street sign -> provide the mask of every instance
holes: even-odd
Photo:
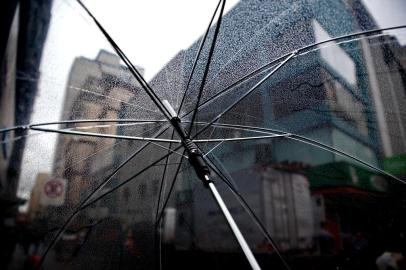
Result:
[[[41,191],[40,204],[44,206],[59,206],[63,205],[65,199],[66,187],[66,180],[61,178],[50,177],[44,181],[43,186]]]

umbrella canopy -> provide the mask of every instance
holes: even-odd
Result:
[[[86,267],[90,269],[222,269],[226,268],[247,269],[256,267],[282,269],[357,269],[381,267],[387,256],[392,265],[401,266],[406,255],[405,223],[406,143],[406,21],[403,17],[406,5],[400,2],[392,3],[390,17],[372,1],[351,0],[323,1],[206,1],[199,3],[156,1],[127,3],[56,0],[52,1],[31,1],[12,5],[2,59],[1,123],[2,151],[0,178],[2,255],[4,268],[78,269]],[[225,205],[239,228],[242,236],[224,212]]]

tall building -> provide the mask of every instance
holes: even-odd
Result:
[[[101,50],[95,59],[90,59],[83,57],[76,58],[72,66],[63,106],[62,120],[97,119],[118,119],[124,103],[128,102],[139,90],[138,85],[129,70],[120,63],[120,58],[112,53]],[[68,180],[67,205],[77,205],[95,184],[90,179],[99,179],[116,164],[114,148],[110,151],[105,152],[101,159],[86,159],[96,152],[107,147],[112,147],[116,141],[115,139],[80,136],[64,135],[59,137],[57,153],[55,157],[53,174]],[[88,131],[117,135],[117,123],[99,127],[94,123],[75,124],[75,128],[92,125],[97,126]]]
[[[404,51],[392,37],[364,37],[363,39],[344,42],[331,42],[292,60],[231,111],[223,116],[220,121],[280,130],[300,135],[343,151],[376,167],[383,167],[384,158],[389,155],[405,153],[403,136],[405,91],[403,58]],[[214,152],[226,174],[234,178],[237,187],[283,249],[288,250],[317,248],[316,237],[326,231],[334,239],[333,252],[340,252],[344,247],[342,236],[355,234],[359,230],[370,234],[375,228],[368,227],[366,220],[362,220],[361,209],[369,213],[373,207],[382,206],[385,200],[370,196],[377,194],[385,195],[391,182],[374,171],[363,166],[355,160],[333,152],[322,150],[312,145],[286,139],[280,139],[220,145]],[[283,1],[279,4],[253,0],[239,3],[224,16],[213,61],[208,76],[214,83],[207,83],[205,99],[252,71],[280,56],[303,46],[359,31],[378,28],[361,1],[314,1],[308,2]],[[174,196],[177,215],[175,246],[179,249],[198,248],[206,251],[215,249],[229,252],[238,248],[231,235],[225,236],[227,227],[215,205],[207,202],[203,192],[197,192],[184,183]],[[265,73],[234,89],[235,94],[225,95],[202,112],[199,121],[210,120],[256,83]],[[263,236],[252,229],[253,224],[238,207],[238,203],[229,195],[225,195],[231,209],[235,210],[234,215],[254,250],[260,250]],[[185,85],[200,41],[196,41],[191,47],[175,56],[171,62],[183,63],[180,77]],[[193,80],[185,111],[194,105],[197,77]],[[295,190],[302,190],[300,194],[311,194],[301,198],[301,209],[293,203]],[[294,224],[302,224],[302,228],[308,228],[307,232],[295,232]],[[352,208],[348,201],[359,202],[360,209]],[[370,214],[370,218],[378,222],[379,216]],[[164,67],[157,77],[166,72]],[[213,247],[214,242],[222,247]],[[214,230],[220,234],[212,236]],[[385,45],[389,40],[392,45]],[[207,50],[202,55],[207,57]]]

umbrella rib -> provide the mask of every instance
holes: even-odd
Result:
[[[53,133],[66,134],[72,135],[85,136],[102,138],[106,138],[121,139],[126,140],[147,141],[151,142],[174,143],[181,143],[181,141],[179,140],[162,139],[156,138],[141,137],[133,136],[118,135],[87,132],[76,131],[66,130],[51,129],[47,128],[42,128],[34,126],[30,126],[30,129],[40,131]]]
[[[272,132],[260,131],[253,128],[249,128],[242,126],[230,124],[222,123],[213,123],[212,125],[213,127],[224,128],[229,128],[234,130],[238,130],[254,132],[262,134],[270,135],[274,135],[275,133],[276,132]],[[195,122],[195,124],[200,125],[205,125],[209,123],[207,122]],[[285,132],[280,132],[278,133],[285,134],[289,134]]]
[[[0,141],[1,144],[7,144],[13,142],[18,141],[24,138],[32,138],[38,136],[42,136],[46,134],[42,132],[37,132],[39,133],[35,133],[24,135],[19,136],[10,138],[9,139],[5,139]]]
[[[377,167],[354,156],[329,145],[322,143],[295,133],[289,132],[290,136],[285,136],[286,138],[308,144],[324,150],[333,153],[349,158],[356,161],[364,166],[369,168],[383,175],[400,182],[406,185],[406,181],[399,178]],[[279,130],[261,127],[250,126],[231,124],[220,124],[223,126],[238,127],[261,131],[281,133],[286,133],[286,132]],[[216,125],[221,125],[217,123]]]
[[[187,159],[188,159],[188,156],[185,155],[171,149],[170,148],[169,146],[169,148],[161,145],[152,141],[150,141],[150,143],[155,145],[166,150],[168,150],[168,152],[171,152],[178,155],[183,157]],[[171,146],[172,142],[169,142],[169,143]]]
[[[199,105],[199,109],[214,101],[227,92],[237,86],[250,79],[255,75],[261,71],[263,71],[258,69],[258,70],[252,72],[246,75],[240,79],[228,86],[224,89],[220,91],[219,92],[208,99],[204,101]],[[192,109],[181,116],[181,118],[182,118],[188,115],[194,111]],[[280,58],[276,59],[278,60],[273,61],[271,65],[280,60]],[[283,56],[282,59],[286,57],[287,56]]]
[[[158,252],[160,269],[162,268],[161,261],[161,237],[160,233],[158,236],[158,223],[156,222],[159,214],[160,205],[162,193],[163,188],[166,176],[169,160],[169,156],[166,158],[163,172],[159,191],[158,198],[157,206],[155,216],[155,224],[154,229],[156,238],[159,236],[159,241],[158,246],[159,244],[159,254]],[[175,132],[174,128],[171,135],[171,139],[173,139]],[[169,145],[169,149],[171,150],[172,144],[171,142]],[[184,151],[182,155],[181,154],[182,160],[184,156]],[[181,163],[181,161],[178,166],[179,168]],[[155,243],[157,243],[157,238]],[[165,209],[164,207],[162,211]]]
[[[198,110],[201,98],[206,81],[210,65],[214,52],[215,44],[216,46],[217,39],[221,24],[226,0],[223,0],[218,19],[217,20],[216,26],[213,38],[210,49],[203,76],[202,81],[200,85],[199,91],[195,108],[193,112],[193,113],[190,126],[187,134],[190,136],[192,131],[193,125],[194,122],[197,115]]]
[[[160,190],[159,190],[157,206],[156,210],[155,219],[156,221],[159,212],[161,196],[163,187],[163,184],[165,179],[167,168],[169,161],[169,156],[167,157],[166,158],[163,173],[161,180]],[[175,131],[174,129],[172,132],[171,138],[173,139]],[[172,145],[172,144],[170,142],[169,147],[170,149]],[[185,157],[183,153],[181,156],[184,157]]]
[[[106,99],[109,99],[120,102],[129,106],[136,108],[138,108],[155,113],[157,111],[155,111],[148,109],[136,104],[127,102],[123,100],[101,94],[82,87],[79,87],[71,85],[66,85],[67,88],[88,93],[98,96],[100,96]],[[17,72],[24,75],[23,76],[17,76],[16,78],[17,80],[32,81],[36,82],[40,80],[37,78],[30,77],[26,75],[25,76],[23,72],[19,71]],[[42,74],[41,80],[60,86],[64,86],[64,84],[57,81],[58,80],[48,78],[44,78]]]
[[[149,141],[150,143],[169,151],[170,151],[178,155],[183,155],[178,152],[171,150],[171,149],[161,145],[155,142],[174,143],[180,143],[180,140],[173,140],[152,138],[144,137],[130,136],[120,135],[104,134],[100,133],[84,132],[79,131],[63,130],[65,129],[59,130],[54,129],[34,128],[30,128],[33,130],[55,133],[68,134],[72,135],[85,136],[104,138],[111,138],[128,140]],[[185,156],[185,158],[189,158],[187,157]]]
[[[89,194],[82,202],[78,204],[78,205],[72,213],[60,228],[49,244],[46,248],[42,256],[38,265],[40,267],[43,263],[47,255],[50,250],[55,244],[70,223],[77,214],[82,210],[84,205],[87,205],[92,196],[99,191],[109,183],[112,178],[116,175],[118,171],[134,158],[146,148],[151,142],[147,142],[139,149],[133,154],[124,161],[108,176],[91,192]],[[157,137],[161,135],[169,129],[169,127],[167,127],[157,133],[155,137]]]
[[[287,137],[291,136],[293,134],[287,133],[283,134],[276,134],[260,136],[241,137],[237,138],[233,138],[217,139],[205,139],[193,140],[193,142],[200,143],[214,142],[218,142],[223,143],[221,142],[237,141],[256,140],[266,139],[270,138]]]
[[[272,246],[275,252],[279,258],[282,262],[285,268],[289,270],[291,269],[284,257],[282,255],[280,250],[278,246],[266,229],[261,221],[252,209],[239,191],[236,190],[231,183],[212,160],[207,157],[206,160],[209,160],[208,165],[228,187],[236,197],[239,202],[250,216],[251,216],[255,224],[259,227],[263,234],[267,239]]]
[[[208,155],[223,143],[225,141],[221,141],[208,151],[209,152],[204,153],[203,157],[206,157]]]
[[[170,114],[166,107],[163,105],[161,100],[145,80],[136,67],[132,63],[109,34],[107,32],[101,24],[84,4],[81,0],[76,0],[82,7],[88,15],[92,18],[96,25],[113,48],[121,59],[126,65],[135,78],[140,84],[147,94],[168,120],[170,119]]]
[[[90,155],[84,157],[79,160],[76,161],[69,166],[65,167],[64,170],[65,171],[66,171],[71,168],[72,168],[90,158],[97,155],[101,152],[108,150],[115,147],[116,146],[122,142],[117,142],[113,144],[112,144],[97,150],[93,153]],[[58,162],[60,163],[56,163],[56,165],[55,167],[60,165],[63,161]]]
[[[100,123],[98,122],[109,123],[115,122],[122,123],[153,123],[168,122],[165,120],[158,120],[138,119],[80,119],[76,120],[67,120],[50,122],[46,122],[34,124],[32,124],[25,126],[21,127],[38,126],[50,125],[63,124],[67,124],[88,123]]]
[[[212,102],[219,97],[235,87],[250,79],[257,74],[270,68],[275,64],[280,61],[284,59],[292,54],[292,52],[283,55],[277,58],[255,70],[244,76],[238,80],[217,93],[199,105],[199,109],[207,104]],[[311,49],[320,45],[334,41],[340,40],[362,35],[368,35],[381,32],[382,31],[394,30],[399,29],[406,28],[406,25],[402,25],[398,26],[383,28],[374,30],[362,31],[357,33],[346,35],[341,36],[312,44],[307,46],[302,47],[297,50],[299,56],[303,51]],[[181,116],[181,118],[185,117],[185,116],[190,114],[194,110],[190,110]]]
[[[209,31],[218,9],[222,0],[219,0],[219,1],[213,14],[209,24],[207,28],[200,44],[198,50],[197,54],[194,60],[191,72],[189,76],[185,91],[183,94],[177,113],[179,114],[180,112],[186,97],[191,81],[192,78],[194,74],[195,69],[197,65],[198,60],[202,51],[203,47],[208,35]]]
[[[37,127],[51,125],[71,124],[88,123],[142,123],[146,124],[151,123],[165,123],[168,121],[166,120],[154,120],[128,119],[80,119],[76,120],[68,120],[48,122],[37,123],[24,125],[16,126],[0,129],[0,134],[3,133],[18,130],[30,129],[30,127]],[[195,122],[195,124],[207,124],[207,122]],[[223,124],[217,124],[219,123],[215,124],[212,124],[218,126],[223,126]],[[266,134],[271,134],[268,132],[263,132]],[[183,122],[187,123],[190,121],[185,121]]]
[[[168,163],[168,165],[178,165],[181,163],[177,162],[171,162],[173,163]],[[153,166],[165,166],[165,163],[160,163],[162,164],[157,164]]]
[[[111,138],[129,140],[135,140],[148,141],[159,147],[163,148],[169,151],[173,151],[168,148],[153,142],[174,143],[180,143],[180,140],[166,139],[161,139],[145,137],[130,136],[109,134],[98,133],[77,131],[73,131],[69,129],[58,129],[38,128],[39,126],[55,124],[71,123],[94,122],[119,122],[114,120],[106,121],[102,120],[98,121],[88,120],[90,121],[84,120],[80,121],[64,121],[48,123],[44,123],[26,126],[21,126],[13,128],[9,128],[6,130],[0,130],[4,132],[21,128],[21,129],[26,128],[37,131],[56,133],[75,135],[82,136],[98,137],[103,138]],[[217,139],[205,139],[193,140],[193,142],[200,143],[207,143],[233,141],[257,140],[277,137],[281,137],[290,136],[290,133],[278,134],[264,133],[268,135],[260,136],[254,136],[233,138]],[[97,127],[104,127],[101,125],[96,126],[92,126],[80,127],[78,128],[87,129]],[[148,123],[151,121],[140,121],[137,123]],[[223,126],[220,124],[213,124],[213,126]],[[132,123],[132,120],[127,121],[123,120],[122,122],[128,122]],[[239,129],[246,130],[248,129],[236,128]],[[181,155],[180,153],[176,152],[176,154]],[[201,124],[204,122],[200,122],[197,124]],[[164,119],[163,122],[167,122]],[[254,129],[249,131],[255,131]]]
[[[153,123],[157,123],[168,122],[165,120],[147,120],[125,119],[83,119],[81,120],[67,120],[63,121],[47,122],[32,124],[15,126],[6,128],[0,129],[0,134],[9,132],[17,130],[26,130],[33,129],[30,127],[36,127],[49,125],[64,124],[88,123],[113,123],[111,122],[118,123],[146,123],[144,124]]]
[[[97,121],[99,120],[91,120],[69,121],[64,121],[44,123],[35,124],[22,126],[18,126],[2,129],[0,129],[0,134],[5,133],[16,130],[30,130],[38,131],[40,132],[16,137],[5,140],[0,141],[0,143],[7,143],[21,139],[45,134],[50,131],[34,129],[29,128],[33,126],[37,127],[38,126],[69,123],[102,122],[113,122],[117,123],[122,122],[126,122],[126,124],[104,125],[100,125],[86,126],[76,127],[76,129],[87,129],[99,127],[124,126],[122,125],[133,125],[145,123],[158,123],[167,122],[166,120],[158,121],[139,121],[139,122],[131,120],[129,121],[123,120],[125,121],[120,121],[120,119],[115,120],[109,120],[107,121],[103,120]],[[65,129],[60,129],[63,131],[72,131],[72,128],[67,128]],[[94,136],[97,137],[99,133],[95,133]],[[110,136],[115,136],[114,134]]]
[[[116,127],[132,127],[142,125],[146,123],[117,123],[115,124],[102,124],[87,126],[81,126],[73,127],[70,129],[81,130],[85,130],[97,128],[101,128]],[[145,134],[147,132],[140,132]]]
[[[159,211],[161,196],[162,192],[166,176],[166,173],[169,161],[169,157],[170,156],[166,157],[164,167],[162,176],[161,181],[160,187],[158,195],[158,199],[155,217],[155,222]],[[154,233],[155,235],[155,245],[158,244],[158,255],[159,269],[163,268],[162,267],[161,262],[161,236],[160,234],[158,235],[157,224],[155,223]],[[173,139],[175,130],[172,131],[171,139]],[[170,149],[172,145],[172,144],[170,142],[169,147]],[[157,237],[158,238],[159,236],[159,244],[158,241]]]
[[[286,14],[282,13],[275,18],[271,20],[265,25],[259,29],[254,32],[248,41],[241,45],[237,52],[235,52],[231,58],[221,67],[215,76],[213,76],[209,82],[209,84],[213,82],[215,82],[215,80],[221,73],[221,71],[225,69],[236,57],[240,55],[242,51],[246,49],[248,45],[252,44],[257,39],[260,34],[263,34],[267,27],[272,24],[274,20],[278,20]]]
[[[223,115],[232,109],[240,102],[248,96],[260,86],[268,79],[287,63],[296,55],[297,55],[297,51],[293,52],[289,56],[270,72],[266,75],[243,95],[229,106],[222,112],[219,114],[213,119],[205,126],[196,133],[193,137],[193,138],[205,131],[208,128],[214,123],[218,121]]]
[[[0,134],[3,133],[4,133],[17,130],[21,130],[28,129],[28,126],[18,125],[20,126],[15,126],[6,128],[0,129]]]
[[[176,182],[178,174],[179,174],[180,170],[183,160],[183,156],[182,156],[179,164],[174,175],[170,188],[168,192],[168,194],[166,198],[162,207],[162,209],[159,214],[157,218],[156,217],[155,226],[156,228],[157,226],[161,220],[161,219],[163,215],[164,210],[166,207],[170,198],[170,196],[172,192]]]
[[[374,170],[383,175],[405,184],[406,184],[406,181],[399,178],[379,168],[352,155],[340,150],[336,148],[314,140],[305,137],[300,135],[294,134],[292,134],[292,136],[286,138],[290,139],[305,143],[319,148],[325,150],[329,152],[336,153],[342,156],[347,157],[356,161],[369,168]]]
[[[92,94],[96,96],[102,97],[106,99],[111,99],[109,100],[117,101],[135,108],[139,108],[153,113],[156,113],[156,111],[148,109],[145,108],[139,105],[127,102],[120,99],[115,98],[110,96],[105,95],[92,91],[86,89],[73,86],[68,86],[68,88],[83,92]]]

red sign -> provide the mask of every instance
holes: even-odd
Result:
[[[66,190],[66,180],[61,178],[49,177],[44,181],[41,195],[40,204],[46,206],[60,206],[64,203]]]
[[[55,198],[62,195],[64,190],[64,187],[61,181],[55,180],[49,180],[44,186],[44,191],[47,196],[51,198]]]

